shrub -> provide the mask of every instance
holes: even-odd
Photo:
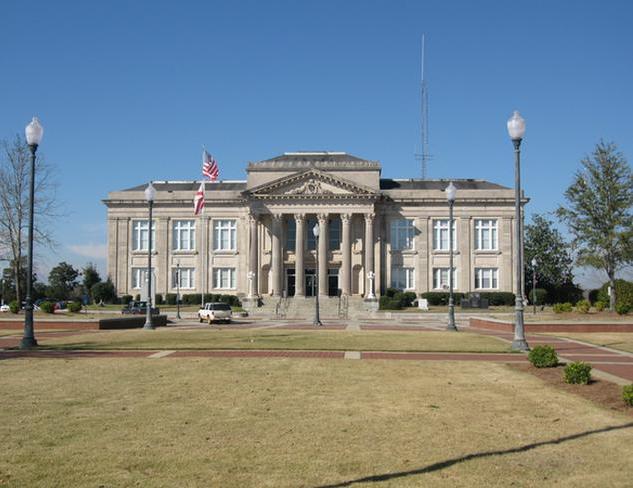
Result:
[[[529,352],[528,357],[529,361],[537,368],[545,368],[554,367],[558,365],[558,358],[556,352],[553,347],[546,345],[541,346],[536,346]]]
[[[111,280],[107,278],[107,280],[103,282],[95,283],[92,287],[90,291],[94,303],[98,303],[102,302],[109,303],[116,303],[116,290]]]
[[[624,385],[622,393],[624,402],[629,406],[633,406],[633,384],[629,384],[631,385]]]
[[[555,303],[553,306],[553,311],[556,313],[570,312],[573,310],[573,306],[570,302],[566,302],[564,303]]]
[[[599,295],[600,289],[593,289],[589,291],[588,298],[591,304],[594,304],[600,300]]]
[[[54,302],[45,301],[41,302],[39,306],[41,311],[45,312],[46,313],[54,313]]]
[[[573,384],[588,384],[591,378],[591,365],[581,361],[576,361],[578,362],[573,362],[567,365],[564,370],[564,379],[566,383]]]
[[[177,294],[171,293],[167,293],[165,296],[165,301],[167,305],[176,305],[177,301]]]
[[[155,299],[155,305],[163,305],[164,303],[163,295],[161,294],[156,294]]]
[[[405,292],[402,294],[401,305],[404,307],[412,307],[414,302],[417,298],[417,294],[414,292]]]
[[[572,283],[565,283],[565,284],[552,288],[548,290],[548,299],[553,303],[560,303],[569,302],[573,304],[582,299],[583,292],[581,288],[576,285]]]
[[[15,300],[14,300],[9,303],[10,312],[14,314],[16,314],[19,312],[20,308],[19,303]]]
[[[402,309],[400,300],[395,298],[385,295],[380,297],[379,302],[379,310],[398,310]]]
[[[141,300],[141,296],[140,294],[136,294],[134,298],[135,301],[139,301]]]
[[[490,306],[494,306],[513,305],[515,302],[515,297],[514,293],[508,292],[481,292],[480,295],[482,299],[487,299]]]
[[[620,304],[627,304],[633,309],[633,283],[622,279],[615,279],[616,303],[616,307]],[[600,289],[598,293],[598,299],[608,305],[610,302],[610,298],[608,295],[608,290],[609,284],[607,281]]]
[[[602,312],[606,307],[605,303],[601,301],[597,301],[594,303],[594,307],[598,312]]]
[[[576,303],[576,311],[580,313],[584,314],[588,313],[591,307],[590,302],[587,300],[581,300]]]
[[[123,295],[121,298],[121,303],[126,305],[133,300],[133,296],[131,295]]]
[[[534,290],[530,290],[528,295],[531,304],[544,305],[547,301],[547,290],[542,288],[537,288]]]
[[[81,302],[74,301],[68,303],[68,308],[69,312],[73,313],[77,313],[81,311],[82,307],[82,306]]]
[[[421,298],[427,299],[429,305],[448,305],[449,297],[449,292],[426,292],[421,295]],[[464,293],[454,292],[454,303],[459,305],[461,298],[464,298]]]
[[[632,307],[630,304],[626,303],[620,303],[616,305],[616,312],[620,315],[625,315],[629,313],[631,311]]]
[[[385,292],[385,296],[392,298],[396,295],[396,293],[402,292],[402,290],[395,288],[387,288]]]

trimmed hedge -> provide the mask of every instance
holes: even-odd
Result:
[[[54,302],[45,301],[40,303],[39,307],[41,311],[51,314],[54,313]]]
[[[567,302],[565,303],[555,303],[553,306],[553,310],[555,313],[572,312],[573,310],[573,306],[571,303]]]
[[[479,294],[482,299],[487,299],[490,306],[514,305],[515,301],[515,294],[510,292],[483,292]]]
[[[402,309],[400,300],[390,296],[384,295],[379,298],[379,310],[398,310]]]
[[[449,297],[449,292],[427,292],[422,294],[421,293],[421,298],[427,299],[429,305],[448,305]],[[465,294],[460,292],[454,292],[454,302],[456,305],[460,303],[461,299],[465,297]]]
[[[529,352],[528,357],[529,361],[537,368],[547,368],[554,367],[558,365],[558,357],[556,352],[553,347],[546,345],[541,346],[536,346]]]
[[[530,289],[528,295],[531,304],[541,305],[545,305],[547,302],[547,290],[542,288],[537,288],[533,290]],[[535,298],[533,298],[536,297],[536,301]]]
[[[566,383],[573,384],[588,384],[591,379],[591,365],[581,361],[576,361],[578,362],[573,362],[567,365],[564,370],[564,379]]]
[[[591,307],[590,302],[587,300],[581,300],[577,302],[576,307],[576,311],[583,314],[587,314],[589,311]]]
[[[81,311],[82,310],[82,306],[81,302],[80,302],[72,301],[74,302],[69,302],[67,307],[68,307],[69,312],[73,313],[77,313]]]
[[[213,302],[220,302],[229,304],[230,306],[241,307],[241,302],[238,297],[234,295],[222,294],[214,294],[204,294],[204,303]],[[181,303],[188,305],[200,305],[202,297],[201,294],[185,294],[181,296]],[[175,303],[175,297],[174,299],[174,305]]]
[[[624,402],[629,406],[633,406],[633,384],[629,384],[631,385],[624,385],[622,393]]]

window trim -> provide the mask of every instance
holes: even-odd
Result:
[[[416,233],[415,218],[402,217],[400,218],[391,219],[389,228],[390,234],[390,246],[392,251],[398,251],[403,252],[415,250],[415,239]],[[409,237],[408,232],[404,237],[404,241],[410,239],[410,247],[401,247],[400,244],[401,239],[398,232],[401,228],[405,232],[410,230],[411,234]],[[405,226],[401,225],[404,221],[408,224]]]
[[[235,267],[213,267],[213,289],[220,290],[233,290],[237,289],[237,271]],[[222,287],[222,277],[221,275],[222,271],[229,271],[229,280],[228,287]]]
[[[214,218],[212,221],[213,252],[228,253],[237,251],[237,227],[238,227],[236,218]],[[225,230],[229,232],[229,247],[227,248],[220,247],[222,240],[218,231]],[[220,224],[228,222],[231,223],[227,228],[220,227]]]
[[[399,288],[394,281],[394,270],[403,271],[404,273],[404,282],[405,286],[401,289],[404,291],[415,291],[416,287],[416,276],[415,278],[416,271],[415,267],[407,266],[393,266],[392,264],[390,278],[390,283],[391,287],[395,288]]]
[[[476,267],[473,274],[474,280],[474,289],[479,290],[499,290],[499,267]],[[491,271],[490,280],[490,287],[483,287],[483,271]],[[479,287],[476,285],[479,283]]]
[[[175,252],[181,253],[196,252],[196,236],[197,238],[196,220],[192,219],[174,219],[172,222],[172,251]],[[190,245],[189,249],[184,249],[181,245],[184,240],[180,237],[185,233],[189,233],[189,237],[188,239]],[[188,223],[188,227],[184,228],[180,227],[181,223]]]
[[[448,271],[450,267],[446,266],[438,266],[432,268],[433,290],[438,290],[445,291],[450,289],[450,281],[447,282],[446,288],[436,286],[439,284],[441,285],[442,278],[440,273],[444,270]],[[454,266],[452,269],[452,276],[448,277],[449,280],[452,278],[453,282],[453,290],[458,289],[458,272],[457,267]],[[436,274],[440,274],[440,278],[438,281]]]
[[[140,247],[142,241],[140,236],[143,231],[148,233],[149,238],[149,219],[131,219],[131,252],[146,252],[149,250],[144,247]],[[157,224],[156,219],[152,219],[152,247],[151,251],[152,253],[156,252],[156,228]],[[139,229],[137,232],[137,226],[144,222],[146,229]]]
[[[447,242],[446,248],[443,248],[437,244],[441,243],[441,236],[440,232],[443,230],[449,231],[449,227],[448,223],[450,219],[448,218],[434,218],[432,224],[432,241],[433,251],[443,253],[443,252],[448,253],[450,252],[450,246]],[[453,253],[457,253],[458,248],[457,219],[453,218]],[[439,227],[440,222],[446,222],[446,227],[444,228]],[[450,241],[450,236],[447,236],[447,240]]]
[[[475,218],[473,224],[474,245],[473,250],[480,252],[495,252],[499,251],[499,218],[495,217]],[[483,248],[483,243],[482,234],[484,229],[482,224],[480,227],[478,224],[485,222],[494,222],[494,225],[486,227],[491,232],[495,239],[491,239],[491,247],[487,248]]]

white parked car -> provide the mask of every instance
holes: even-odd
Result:
[[[221,321],[228,323],[231,323],[232,313],[231,307],[228,304],[219,302],[212,302],[204,304],[204,308],[199,310],[198,315],[199,320],[201,323],[206,321],[210,324],[214,322]]]
[[[10,310],[10,309],[9,305],[5,304],[0,306],[0,312],[9,312]]]

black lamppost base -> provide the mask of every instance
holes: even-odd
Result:
[[[23,337],[21,341],[19,347],[21,349],[30,349],[34,348],[38,346],[38,344],[35,338],[33,337]]]

